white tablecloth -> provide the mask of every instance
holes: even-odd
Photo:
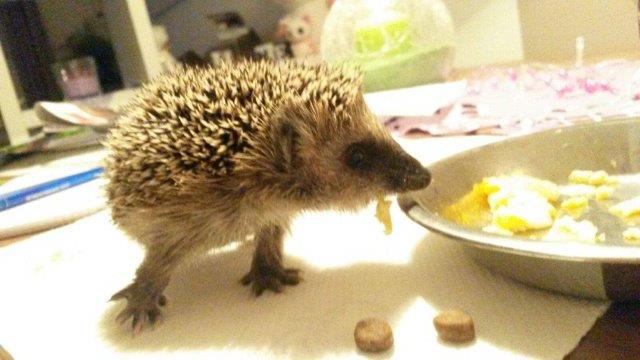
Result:
[[[571,350],[606,307],[607,303],[585,301],[536,290],[489,273],[465,257],[457,243],[430,233],[404,216],[395,203],[392,209],[394,232],[389,237],[384,235],[371,207],[357,214],[317,213],[305,214],[296,220],[285,245],[286,263],[303,268],[304,282],[279,294],[268,293],[256,299],[237,282],[249,266],[252,248],[248,244],[213,254],[180,270],[174,277],[166,292],[170,300],[164,325],[133,340],[125,328],[116,325],[113,319],[124,303],[107,303],[107,299],[130,280],[142,256],[141,249],[110,224],[107,212],[102,211],[68,226],[53,230],[0,249],[0,344],[18,359],[222,359],[348,359],[369,357],[356,351],[353,339],[354,324],[363,317],[378,316],[388,319],[394,331],[395,345],[391,352],[373,357],[380,359],[473,359],[485,356],[491,359],[559,359]],[[441,310],[459,308],[470,313],[476,321],[477,340],[469,345],[457,347],[439,342],[431,320]],[[493,139],[478,137],[402,140],[403,147],[425,163]]]

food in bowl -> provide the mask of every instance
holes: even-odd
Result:
[[[622,218],[628,218],[640,214],[640,196],[620,202],[614,205],[609,208],[610,213],[611,213]]]
[[[548,180],[521,174],[502,175],[486,177],[472,187],[471,191],[459,200],[442,211],[444,217],[461,225],[504,236],[516,236],[547,241],[564,241],[593,243],[604,242],[606,237],[596,224],[583,216],[593,206],[598,210],[603,209],[622,218],[628,218],[634,215],[640,215],[640,196],[611,205],[610,201],[619,181],[616,176],[612,176],[603,170],[575,170],[568,174],[567,183],[559,184]],[[640,242],[640,228],[637,235]]]
[[[575,170],[570,173],[569,178],[569,183],[580,184],[585,184],[595,186],[599,186],[607,184],[615,184],[616,182],[615,178],[609,175],[606,171],[602,170],[595,171],[585,170]]]
[[[599,234],[599,230],[591,221],[587,220],[578,221],[570,216],[565,215],[555,220],[549,231],[543,237],[544,240],[551,240],[560,239],[569,241],[586,242],[595,242],[600,241],[599,236],[605,235],[602,233]]]
[[[626,242],[633,243],[640,243],[640,228],[636,227],[630,227],[623,232],[623,237]]]

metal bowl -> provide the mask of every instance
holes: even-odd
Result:
[[[608,300],[640,299],[640,246],[627,244],[622,239],[623,224],[604,212],[591,219],[607,236],[605,243],[592,243],[546,242],[492,234],[459,225],[442,217],[440,212],[469,192],[474,184],[489,176],[518,172],[566,184],[568,174],[575,169],[603,170],[618,175],[640,173],[640,119],[633,118],[581,125],[515,137],[466,151],[429,165],[433,178],[431,185],[424,190],[398,196],[399,205],[410,219],[432,231],[461,242],[468,254],[481,265],[495,272],[536,287],[579,297]],[[634,186],[627,186],[624,190],[626,197],[640,195],[640,182]]]

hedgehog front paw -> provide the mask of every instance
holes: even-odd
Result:
[[[135,283],[117,292],[111,297],[110,301],[122,299],[126,299],[128,305],[116,316],[116,321],[121,325],[128,321],[129,318],[132,318],[132,328],[134,336],[139,335],[145,327],[149,327],[153,328],[162,322],[162,312],[160,308],[166,305],[167,301],[166,297],[161,293],[153,291],[146,291]]]
[[[280,293],[284,290],[284,286],[288,285],[292,286],[296,285],[301,281],[300,270],[296,268],[285,268],[281,266],[254,266],[249,273],[248,273],[242,278],[241,283],[245,286],[252,284],[252,291],[255,296],[260,296],[266,288],[276,293]]]

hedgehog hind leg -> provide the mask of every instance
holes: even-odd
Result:
[[[125,299],[127,303],[126,307],[117,315],[116,320],[119,324],[124,324],[130,319],[134,336],[140,334],[145,328],[154,327],[162,322],[163,316],[161,308],[166,305],[167,299],[163,293],[169,282],[171,274],[181,259],[181,256],[176,256],[176,252],[168,249],[158,249],[150,248],[144,260],[137,270],[135,280],[129,285],[116,293],[111,297],[110,301]]]
[[[300,270],[295,268],[285,268],[283,264],[282,243],[284,235],[284,230],[282,226],[276,225],[272,225],[261,228],[256,237],[256,247],[253,257],[250,271],[241,279],[241,283],[247,287],[251,283],[254,295],[259,296],[267,289],[277,293],[282,292],[286,285],[295,286],[301,281]]]

